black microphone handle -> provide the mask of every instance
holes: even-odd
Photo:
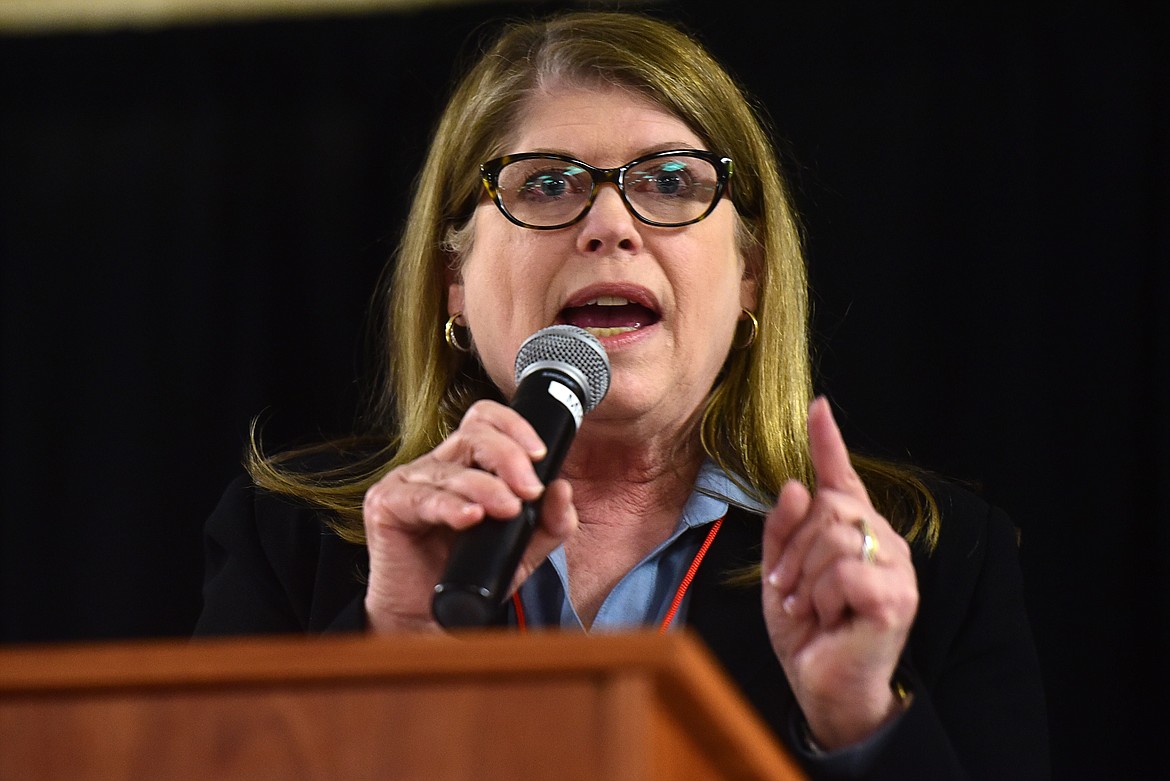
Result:
[[[524,502],[519,515],[507,520],[488,518],[459,534],[454,543],[443,577],[435,588],[431,610],[439,624],[447,628],[467,628],[487,626],[496,616],[517,569],[521,557],[537,525],[541,501]],[[564,373],[545,367],[523,379],[511,404],[534,428],[547,447],[546,456],[533,465],[538,477],[545,486],[557,476],[577,429],[577,419],[562,403],[550,397],[549,384],[554,381],[568,388],[580,400],[586,396],[578,384]]]

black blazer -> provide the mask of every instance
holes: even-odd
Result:
[[[727,584],[726,574],[760,562],[761,516],[732,508],[691,585],[687,625],[697,631],[747,697],[813,779],[1046,779],[1050,776],[1046,714],[1038,660],[1025,613],[1014,527],[1003,513],[964,490],[941,483],[934,488],[943,519],[939,546],[930,557],[914,552],[921,602],[901,668],[915,695],[911,705],[894,726],[864,748],[813,757],[798,738],[796,703],[767,637],[758,585],[749,587]],[[363,600],[368,562],[365,548],[344,542],[324,526],[318,513],[257,489],[243,476],[231,484],[206,524],[204,607],[194,632],[199,635],[356,631],[365,629]]]

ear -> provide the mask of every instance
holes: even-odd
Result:
[[[449,316],[453,316],[457,313],[464,311],[464,287],[462,281],[453,281],[448,284],[447,307],[447,312]]]
[[[447,313],[450,317],[464,310],[464,287],[461,275],[457,269],[457,261],[451,259],[444,267],[444,275],[448,291],[447,300]]]
[[[745,275],[741,281],[740,296],[740,306],[755,313],[757,305],[757,284],[754,277],[749,277]]]
[[[755,313],[758,303],[758,281],[759,271],[762,266],[761,248],[754,245],[749,251],[743,254],[744,267],[740,285],[740,306]]]

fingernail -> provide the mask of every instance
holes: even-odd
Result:
[[[797,599],[795,595],[791,594],[783,599],[782,604],[782,608],[786,614],[793,615],[795,611]]]

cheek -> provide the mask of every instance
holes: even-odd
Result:
[[[550,286],[558,268],[554,260],[559,254],[556,249],[531,241],[526,235],[505,241],[481,242],[466,260],[463,272],[465,314],[474,322],[479,320],[487,327],[502,329],[513,327],[522,329],[544,315]]]
[[[485,246],[487,242],[480,242],[465,261],[462,274],[462,299],[464,318],[472,333],[478,358],[495,385],[508,394],[514,384],[513,376],[515,353],[523,336],[517,332],[517,305],[524,300],[524,291],[517,289],[518,279],[514,268],[502,265],[499,259],[509,257],[506,250]]]
[[[715,246],[701,246],[687,253],[686,260],[677,271],[676,282],[681,295],[684,291],[690,307],[695,307],[707,318],[721,318],[725,311],[734,311],[737,317],[744,297],[745,285],[743,260],[737,250],[725,244]]]
[[[507,282],[506,269],[499,267],[498,258],[506,256],[506,250],[499,249],[495,242],[484,240],[477,240],[472,252],[465,258],[461,272],[461,278],[463,285],[463,312],[473,326],[485,327],[493,311],[508,305],[501,297],[507,297],[509,286]]]
[[[498,334],[502,331],[507,331],[511,325],[518,325],[531,294],[525,291],[523,277],[518,277],[511,269],[484,264],[480,269],[468,270],[464,277],[463,311],[469,325],[478,332]]]

